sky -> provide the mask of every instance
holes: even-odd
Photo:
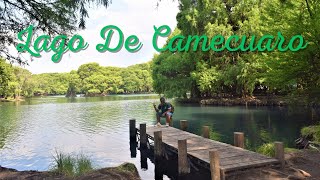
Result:
[[[86,22],[86,29],[74,33],[82,36],[89,45],[87,49],[74,53],[69,50],[68,52],[64,54],[60,62],[56,63],[52,62],[51,57],[55,52],[41,52],[41,57],[37,58],[33,58],[33,61],[29,62],[29,66],[24,66],[34,74],[54,72],[69,72],[72,70],[76,70],[80,65],[91,62],[96,62],[103,66],[109,66],[126,67],[131,65],[150,61],[155,53],[158,53],[154,49],[152,43],[152,39],[154,32],[153,26],[158,27],[162,25],[168,25],[173,31],[176,26],[176,16],[178,12],[178,1],[167,0],[161,1],[157,9],[157,0],[113,0],[111,5],[106,9],[102,7],[91,8],[89,11],[89,17]],[[96,45],[101,43],[104,44],[105,40],[100,37],[100,30],[107,25],[114,25],[120,28],[124,34],[125,39],[126,38],[131,35],[136,35],[143,44],[142,48],[137,52],[133,53],[127,52],[124,46],[119,52],[115,53],[108,52],[101,53],[96,50]],[[118,40],[118,36],[115,32],[111,44],[111,48]],[[158,38],[158,44],[160,47],[165,43],[166,39],[162,38]],[[23,54],[23,57],[30,59],[30,54]]]

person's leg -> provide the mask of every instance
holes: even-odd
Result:
[[[171,122],[169,121],[171,121],[172,113],[170,112],[169,111],[166,115],[166,125],[169,126],[170,126]]]
[[[157,123],[160,123],[160,119],[161,113],[158,112],[156,113]]]
[[[166,115],[166,125],[168,125],[169,127],[170,124],[172,113],[168,112]]]
[[[170,119],[171,117],[169,113],[167,113],[166,116],[166,123],[170,123]]]

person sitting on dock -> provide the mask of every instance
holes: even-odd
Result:
[[[161,103],[159,105],[157,109],[155,104],[153,104],[154,108],[157,113],[156,112],[157,124],[155,125],[160,126],[161,126],[160,119],[161,117],[165,117],[166,119],[166,126],[168,127],[170,123],[173,113],[172,109],[172,105],[170,103],[166,103],[165,98],[163,97],[161,97],[160,100]]]

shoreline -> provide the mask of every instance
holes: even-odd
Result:
[[[31,178],[32,179],[75,179],[84,180],[88,179],[107,180],[120,180],[124,179],[141,180],[139,174],[135,165],[131,163],[124,163],[116,167],[110,167],[98,169],[89,172],[83,175],[74,177],[75,176],[67,176],[51,171],[37,171],[33,170],[21,171],[15,170],[17,169],[8,168],[0,166],[0,179],[17,179],[26,180]]]
[[[9,98],[11,99],[0,98],[0,102],[18,102],[25,101],[25,99],[21,97],[17,99],[13,99]]]
[[[303,98],[299,97],[289,98],[291,97],[279,96],[254,96],[250,97],[242,97],[244,98],[236,97],[223,97],[201,98],[190,98],[186,99],[176,98],[177,102],[184,104],[198,104],[203,105],[224,106],[267,106],[282,107],[286,107],[291,105],[298,106],[302,106],[319,108],[320,107],[320,103],[310,102],[306,102]]]
[[[251,169],[245,170],[238,174],[233,175],[229,175],[227,179],[241,180],[245,179],[300,179],[315,180],[320,178],[320,171],[317,170],[320,168],[319,158],[320,160],[320,152],[304,149],[306,150],[300,150],[296,152],[289,152],[285,153],[285,166],[282,170],[277,166],[268,166],[262,167],[255,169]],[[88,179],[107,180],[120,180],[124,179],[137,180],[141,180],[139,174],[135,165],[130,163],[125,163],[116,167],[112,167],[97,169],[80,176],[72,177],[65,176],[51,171],[35,171],[31,170],[27,171],[18,171],[14,169],[2,167],[0,165],[0,179],[17,179],[26,180],[31,178],[34,179],[75,179],[84,180]]]

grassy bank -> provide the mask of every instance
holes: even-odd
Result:
[[[95,169],[92,162],[89,157],[82,154],[78,155],[65,154],[61,152],[56,152],[55,156],[54,154],[52,169],[49,171],[37,172],[39,171],[16,171],[18,170],[2,167],[0,165],[0,179],[18,179],[22,180],[33,179],[53,179],[74,180],[72,179],[83,180],[91,179],[100,180],[121,180],[125,179],[136,180],[140,180],[140,177],[136,168],[134,164],[128,163],[121,164],[120,166],[99,169]]]
[[[320,145],[320,125],[312,125],[314,126],[303,127],[300,132],[302,137],[306,138],[306,139],[314,144],[316,144]],[[257,152],[271,157],[275,157],[275,144],[273,143],[265,143],[257,148],[256,151]],[[300,152],[300,150],[298,149],[285,147],[285,153],[291,153]],[[314,147],[313,147],[312,149],[318,149]]]

